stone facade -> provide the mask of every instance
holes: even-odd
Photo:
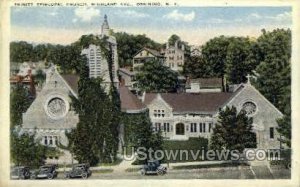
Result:
[[[202,137],[209,138],[211,133],[211,129],[206,128],[209,124],[213,125],[215,121],[212,115],[207,114],[205,115],[194,115],[186,113],[179,114],[174,112],[172,107],[166,102],[163,99],[160,95],[156,95],[158,96],[147,106],[149,109],[149,113],[154,130],[157,131],[160,129],[163,133],[162,134],[166,139],[175,140],[187,140],[191,137]],[[191,123],[196,123],[197,130],[191,130]],[[200,132],[199,126],[201,122],[202,126],[202,131]]]
[[[86,55],[88,59],[89,71],[89,76],[95,78],[100,76],[103,80],[103,86],[106,86],[105,87],[108,92],[111,82],[109,74],[109,68],[108,63],[106,59],[103,55],[100,47],[92,44],[89,47],[82,50],[82,54]],[[118,62],[117,45],[116,38],[110,34],[110,31],[107,19],[107,16],[105,15],[103,24],[102,25],[101,29],[101,33],[99,36],[100,38],[107,37],[108,37],[108,42],[110,43],[113,56],[112,59],[113,63],[112,66],[113,78],[113,82],[116,88],[118,88],[119,84],[117,73],[119,66],[118,67]]]
[[[63,77],[63,76],[58,73],[55,67],[51,67],[47,72],[45,85],[41,91],[28,109],[23,115],[23,119],[22,130],[25,132],[36,132],[36,138],[43,144],[48,146],[55,147],[59,144],[66,146],[68,145],[68,140],[65,133],[76,127],[79,120],[77,115],[70,105],[71,101],[69,94],[73,94],[76,98],[77,96],[76,90],[73,89]]]
[[[244,85],[245,87],[231,100],[226,104],[229,106],[233,106],[237,107],[238,111],[242,109],[244,104],[248,102],[255,104],[256,108],[255,112],[248,116],[253,117],[253,124],[254,130],[256,134],[258,148],[280,148],[280,143],[278,140],[280,137],[276,129],[278,127],[276,119],[283,117],[283,114],[272,104],[257,90],[249,83]],[[271,135],[271,131],[274,131],[273,135]],[[270,129],[273,128],[273,130]]]
[[[282,117],[282,113],[277,109],[265,98],[249,83],[247,84],[243,84],[230,96],[226,96],[221,102],[216,103],[215,110],[203,111],[203,108],[207,108],[210,106],[201,106],[198,111],[185,109],[186,111],[177,112],[178,108],[183,108],[179,105],[186,105],[183,103],[196,102],[188,99],[181,101],[183,97],[170,97],[166,95],[156,94],[156,96],[147,102],[147,98],[144,98],[144,102],[147,106],[149,110],[149,114],[152,122],[154,131],[161,130],[164,137],[171,140],[186,140],[190,137],[200,137],[209,138],[211,135],[218,120],[218,109],[228,106],[235,106],[239,112],[242,108],[247,111],[249,117],[253,117],[253,129],[257,137],[257,148],[262,148],[266,149],[275,148],[280,148],[280,144],[278,140],[279,136],[276,130],[277,124],[275,120]],[[201,93],[204,94],[218,94],[222,97],[222,93]],[[211,97],[215,100],[219,99],[217,95]],[[178,98],[178,102],[172,100],[170,99]],[[191,97],[198,97],[194,94],[190,94]],[[255,108],[251,108],[251,106],[255,106]]]

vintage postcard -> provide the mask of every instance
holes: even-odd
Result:
[[[1,186],[79,185],[172,185],[223,185],[222,180],[229,180],[229,184],[299,186],[299,127],[296,122],[299,111],[299,57],[298,28],[299,5],[293,1],[267,1],[263,3],[228,1],[213,3],[190,1],[185,2],[171,1],[33,1],[5,1],[1,4],[2,56],[1,116],[3,120],[0,133],[6,141],[1,146],[1,174]]]

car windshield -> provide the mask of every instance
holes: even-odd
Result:
[[[23,172],[24,168],[14,168],[12,172],[15,173],[19,172]]]
[[[45,172],[50,170],[50,167],[42,167],[41,166],[40,171]]]
[[[81,170],[85,169],[84,168],[84,166],[78,166],[74,169]]]

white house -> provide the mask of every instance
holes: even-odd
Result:
[[[156,60],[162,63],[163,65],[164,57],[160,52],[159,52],[153,49],[151,49],[144,47],[136,53],[133,57],[133,62],[132,68],[133,66],[133,71],[136,72],[140,71],[140,69],[144,64],[145,63],[151,61]]]

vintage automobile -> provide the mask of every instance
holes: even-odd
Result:
[[[34,179],[52,179],[58,176],[56,175],[58,174],[56,170],[57,166],[58,165],[43,165],[45,166],[41,166],[36,172],[32,173],[31,178]]]
[[[142,167],[140,171],[141,175],[152,174],[163,175],[167,173],[167,168],[161,165],[158,160],[152,160],[147,161],[147,164],[146,164]]]
[[[11,175],[11,179],[29,179],[31,175],[31,173],[29,167],[23,166],[18,166],[20,167],[16,167],[12,168],[10,175]]]
[[[74,165],[70,171],[65,172],[65,178],[73,178],[80,177],[84,179],[89,178],[87,177],[91,176],[92,172],[90,171],[89,166],[88,164],[77,164],[75,165]]]

